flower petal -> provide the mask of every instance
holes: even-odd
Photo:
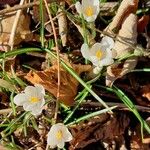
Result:
[[[98,15],[95,15],[88,17],[87,16],[83,14],[84,17],[87,22],[94,22],[97,16]]]
[[[82,6],[80,2],[76,2],[75,7],[78,13],[81,14],[82,14]]]
[[[94,74],[99,74],[101,71],[103,67],[100,67],[98,66],[94,68],[93,71]]]
[[[41,94],[45,95],[45,90],[43,86],[39,84],[35,84],[35,88],[36,88],[38,94],[41,93],[39,94],[43,93]]]
[[[92,55],[89,60],[93,63],[94,66],[98,66],[99,65],[99,61],[96,56]]]
[[[35,108],[37,109],[32,109],[31,114],[35,116],[39,116],[42,112],[43,108],[38,108],[40,109]]]
[[[114,40],[111,38],[107,36],[104,36],[101,41],[101,42],[102,45],[106,45],[108,47],[106,48],[112,49],[114,46]]]
[[[33,86],[27,86],[24,91],[27,97],[28,95],[29,99],[31,97],[38,97],[38,94],[36,88]]]
[[[52,135],[50,131],[52,130],[50,130],[48,133],[47,144],[50,145],[51,148],[55,148],[56,147],[58,142],[55,137],[53,132],[53,134]]]
[[[106,58],[102,60],[99,62],[100,67],[101,66],[106,66],[110,65],[115,61],[111,58]]]
[[[64,141],[62,141],[57,144],[58,148],[62,149],[63,148],[65,144]]]
[[[83,8],[85,8],[89,6],[93,6],[93,0],[82,0],[82,4]]]
[[[98,43],[96,43],[91,47],[90,51],[93,56],[96,56],[96,53],[98,50],[106,52],[105,51],[105,50],[102,44],[97,42]]]
[[[91,1],[95,7],[96,5],[98,8],[100,3],[99,0],[95,0],[92,2],[92,0]]]
[[[18,106],[22,106],[27,100],[26,94],[22,93],[18,94],[14,97],[14,103]]]
[[[108,49],[106,49],[106,57],[109,58],[113,58],[112,50]]]
[[[67,128],[66,127],[66,131],[64,131],[64,141],[67,142],[71,141],[73,138],[72,134],[71,134]]]
[[[33,105],[34,104],[31,104],[28,100],[27,102],[23,104],[23,106],[24,110],[28,111],[32,111]]]
[[[90,53],[88,45],[85,43],[83,45],[82,43],[81,50],[82,55],[85,59],[89,59],[90,55]]]

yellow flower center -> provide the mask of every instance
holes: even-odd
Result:
[[[35,97],[31,97],[30,100],[31,103],[35,103],[40,101],[39,98]]]
[[[63,134],[61,130],[59,130],[56,134],[56,138],[59,140],[61,140],[63,136]]]
[[[96,53],[96,57],[99,59],[101,59],[103,55],[103,54],[102,50],[98,50]]]
[[[90,17],[91,16],[94,14],[94,11],[92,7],[91,6],[87,6],[89,7],[85,8],[85,14]]]

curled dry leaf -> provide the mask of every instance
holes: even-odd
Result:
[[[124,21],[120,30],[117,36],[118,40],[115,43],[115,47],[114,45],[113,51],[115,55],[116,60],[117,59],[127,55],[131,53],[133,53],[134,49],[128,44],[136,45],[137,41],[137,16],[134,14],[130,14]],[[129,72],[133,69],[134,69],[137,63],[137,59],[136,57],[132,57],[132,58],[127,59],[121,67],[119,68],[118,64],[117,64],[110,66],[107,68],[106,83],[107,86],[111,86],[116,79],[121,77]]]
[[[143,94],[141,95],[146,98],[150,101],[150,84],[143,86],[141,90],[139,91]]]
[[[148,15],[143,15],[138,21],[137,29],[138,33],[140,33],[144,31],[150,20],[150,16]]]
[[[31,71],[24,77],[33,84],[40,84],[44,86],[44,88],[56,97],[57,95],[57,90],[58,86],[57,79],[58,81],[57,74],[58,69],[57,65],[55,65],[44,71],[37,71],[35,72]],[[59,96],[60,101],[67,105],[73,105],[75,96],[76,96],[77,92],[77,88],[79,84],[79,82],[71,75],[65,70],[61,67],[60,70],[60,78],[61,82],[60,85],[60,98]],[[83,72],[89,71],[91,67],[90,65],[80,65],[71,64],[73,70],[79,75]]]
[[[113,117],[109,117],[108,114],[103,114],[101,115],[93,117],[95,118],[90,119],[85,123],[81,122],[80,124],[76,126],[71,129],[74,138],[71,142],[71,145],[69,149],[70,150],[81,148],[82,149],[86,146],[92,143],[96,142],[100,140],[103,142],[109,143],[107,144],[109,145],[112,141],[116,140],[117,141],[121,140],[120,142],[123,142],[122,137],[126,128],[129,124],[129,118],[125,115],[114,115]],[[122,143],[120,143],[121,146]]]
[[[14,40],[14,45],[18,45],[19,44],[23,41],[28,41],[32,39],[33,35],[29,28],[30,22],[30,20],[29,16],[25,15],[22,12],[17,26],[17,27]],[[7,14],[7,15],[6,17],[5,15],[1,21],[1,28],[0,41],[0,45],[8,45],[9,40],[11,31],[12,29],[12,23],[14,22],[16,15],[14,14]],[[8,50],[3,47],[0,47],[0,50]]]
[[[0,146],[0,150],[6,150],[6,148],[1,145]]]
[[[135,129],[133,133],[131,135],[131,149],[133,149],[138,150],[136,149],[141,150],[149,150],[150,146],[149,147],[150,141],[150,136],[145,130],[144,132],[144,136],[142,140],[141,135],[141,125],[139,122]],[[145,120],[148,125],[150,125],[150,117],[149,117]]]
[[[106,29],[107,32],[112,33],[118,33],[118,32],[121,27],[122,23],[130,13],[135,13],[137,9],[139,0],[123,0],[118,9],[117,13],[113,19],[113,20]]]

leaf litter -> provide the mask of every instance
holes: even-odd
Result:
[[[149,54],[149,49],[143,49],[148,48],[150,33],[150,29],[149,8],[145,7],[145,3],[137,0],[124,0],[116,7],[118,2],[114,1],[116,6],[110,2],[100,4],[101,9],[112,11],[111,13],[104,14],[100,12],[95,22],[95,27],[84,21],[82,17],[80,18],[73,6],[74,2],[70,0],[64,0],[60,1],[55,1],[51,9],[57,37],[61,41],[59,44],[59,52],[61,57],[68,66],[87,83],[89,78],[98,76],[91,74],[93,66],[90,62],[84,60],[79,49],[87,37],[89,38],[89,44],[93,44],[97,41],[101,40],[99,31],[114,38],[115,44],[113,51],[114,57],[115,63],[107,67],[103,68],[100,78],[95,78],[91,82],[92,88],[107,104],[114,103],[121,107],[121,101],[112,93],[102,88],[105,86],[113,87],[115,85],[124,91],[134,104],[138,106],[139,110],[142,115],[143,119],[149,121],[149,103],[150,97],[149,76],[149,72],[131,72],[135,69],[150,68]],[[56,113],[58,89],[58,66],[55,60],[49,59],[45,51],[39,53],[21,54],[14,57],[11,61],[5,59],[5,52],[11,52],[9,42],[12,29],[12,24],[15,20],[15,11],[2,14],[1,24],[0,45],[0,50],[3,56],[0,66],[1,66],[0,79],[1,83],[0,94],[0,109],[1,124],[0,128],[1,134],[1,144],[0,149],[12,149],[16,150],[25,149],[45,150],[47,146],[46,140],[48,131],[52,125],[53,119]],[[68,127],[73,136],[73,140],[66,144],[66,149],[70,150],[79,149],[91,149],[95,150],[100,149],[112,150],[119,149],[149,149],[150,138],[149,134],[145,131],[143,140],[141,137],[141,127],[139,123],[133,115],[128,109],[115,109],[113,114],[107,113],[87,118],[79,123]],[[33,5],[28,9],[23,9],[15,32],[15,36],[13,40],[14,44],[14,49],[33,47],[40,47],[40,29],[41,15],[39,11],[39,5]],[[80,100],[83,88],[80,84],[79,81],[60,65],[60,83],[59,100],[61,103],[58,111],[57,122],[63,122],[68,114],[73,110]],[[16,121],[24,113],[22,108],[15,108],[12,97],[20,91],[24,90],[22,82],[28,85],[41,84],[45,89],[47,94],[46,99],[47,101],[43,109],[42,114],[35,118],[29,114]],[[93,107],[92,102],[96,101],[89,93],[86,98],[82,101],[82,105],[73,113],[69,121],[74,121],[78,118],[96,111],[103,108],[98,106]],[[52,27],[49,21],[49,15],[43,5],[45,35],[44,39],[45,47],[52,47],[52,52],[55,51]],[[0,11],[17,7],[20,1],[11,1],[0,2],[2,6]],[[133,55],[140,44],[139,37],[142,33],[142,39],[143,53],[146,53],[148,57],[144,57],[144,55]],[[37,3],[38,0],[26,1],[26,3]],[[143,7],[146,8],[145,12],[137,12],[143,9]],[[14,70],[18,78],[14,78],[13,73]],[[90,99],[89,105],[83,105]],[[143,107],[148,108],[142,111]],[[107,5],[109,8],[102,7]],[[52,2],[47,0],[48,4]],[[97,29],[94,34],[94,28]],[[114,14],[113,19],[111,14]],[[15,114],[14,110],[18,111]]]

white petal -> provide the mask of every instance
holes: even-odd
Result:
[[[71,141],[73,138],[72,134],[67,130],[68,131],[64,132],[64,141],[67,142]]]
[[[106,49],[106,58],[113,58],[113,55],[111,50],[110,49]]]
[[[37,108],[39,109],[35,108],[37,109],[32,109],[31,112],[32,115],[37,116],[41,114],[43,109],[44,108]]]
[[[57,145],[61,150],[64,146],[66,144],[62,141],[58,143]]]
[[[96,42],[98,43],[96,43],[91,47],[90,51],[94,57],[95,55],[96,57],[96,53],[98,50],[102,50],[103,52],[104,49],[102,45],[103,44]]]
[[[106,48],[112,49],[114,46],[114,40],[111,38],[107,36],[104,36],[101,41],[101,42],[102,45],[106,45],[108,47]]]
[[[101,71],[102,69],[103,68],[98,66],[94,68],[93,71],[94,74],[99,74]]]
[[[65,124],[59,123],[53,125],[52,126],[49,132],[49,136],[54,136],[55,138],[55,134],[60,130],[61,130],[64,125]]]
[[[93,51],[96,50],[96,51],[100,49],[101,49],[102,44],[97,42],[92,46],[91,50]]]
[[[82,43],[81,50],[82,55],[85,59],[89,59],[90,55],[90,51],[88,46],[85,42],[83,45]]]
[[[115,61],[111,58],[106,58],[102,60],[99,62],[100,67],[101,66],[107,66],[113,63]]]
[[[83,8],[85,8],[89,6],[93,6],[93,0],[82,0],[82,4]]]
[[[94,0],[93,3],[93,5],[99,7],[100,2],[98,1],[100,0]],[[91,1],[92,1],[93,0],[91,0]]]
[[[24,91],[26,95],[26,96],[31,97],[38,97],[38,94],[36,88],[33,86],[27,86]]]
[[[24,110],[28,111],[32,111],[34,105],[28,101],[29,102],[24,103],[23,106]]]
[[[43,86],[39,84],[35,84],[35,87],[37,91],[37,93],[43,93],[41,94],[45,95],[45,90]]]
[[[82,14],[82,6],[80,2],[76,2],[75,7],[78,13],[81,14]]]
[[[29,101],[23,104],[23,106],[24,110],[34,112],[31,114],[40,114],[42,112],[43,108],[42,108],[45,102],[44,98],[43,100],[38,101],[40,102],[33,103]]]
[[[18,106],[22,106],[27,100],[26,94],[22,93],[18,94],[14,97],[14,103]]]
[[[84,17],[87,22],[94,22],[97,16],[98,15],[95,15],[88,17],[87,16],[83,14]]]
[[[94,66],[98,66],[99,65],[99,61],[96,56],[91,56],[89,60],[93,63]]]
[[[52,135],[50,131],[49,131],[47,140],[47,144],[50,145],[51,148],[55,148],[57,145],[57,141],[54,135],[56,134],[53,133]]]

